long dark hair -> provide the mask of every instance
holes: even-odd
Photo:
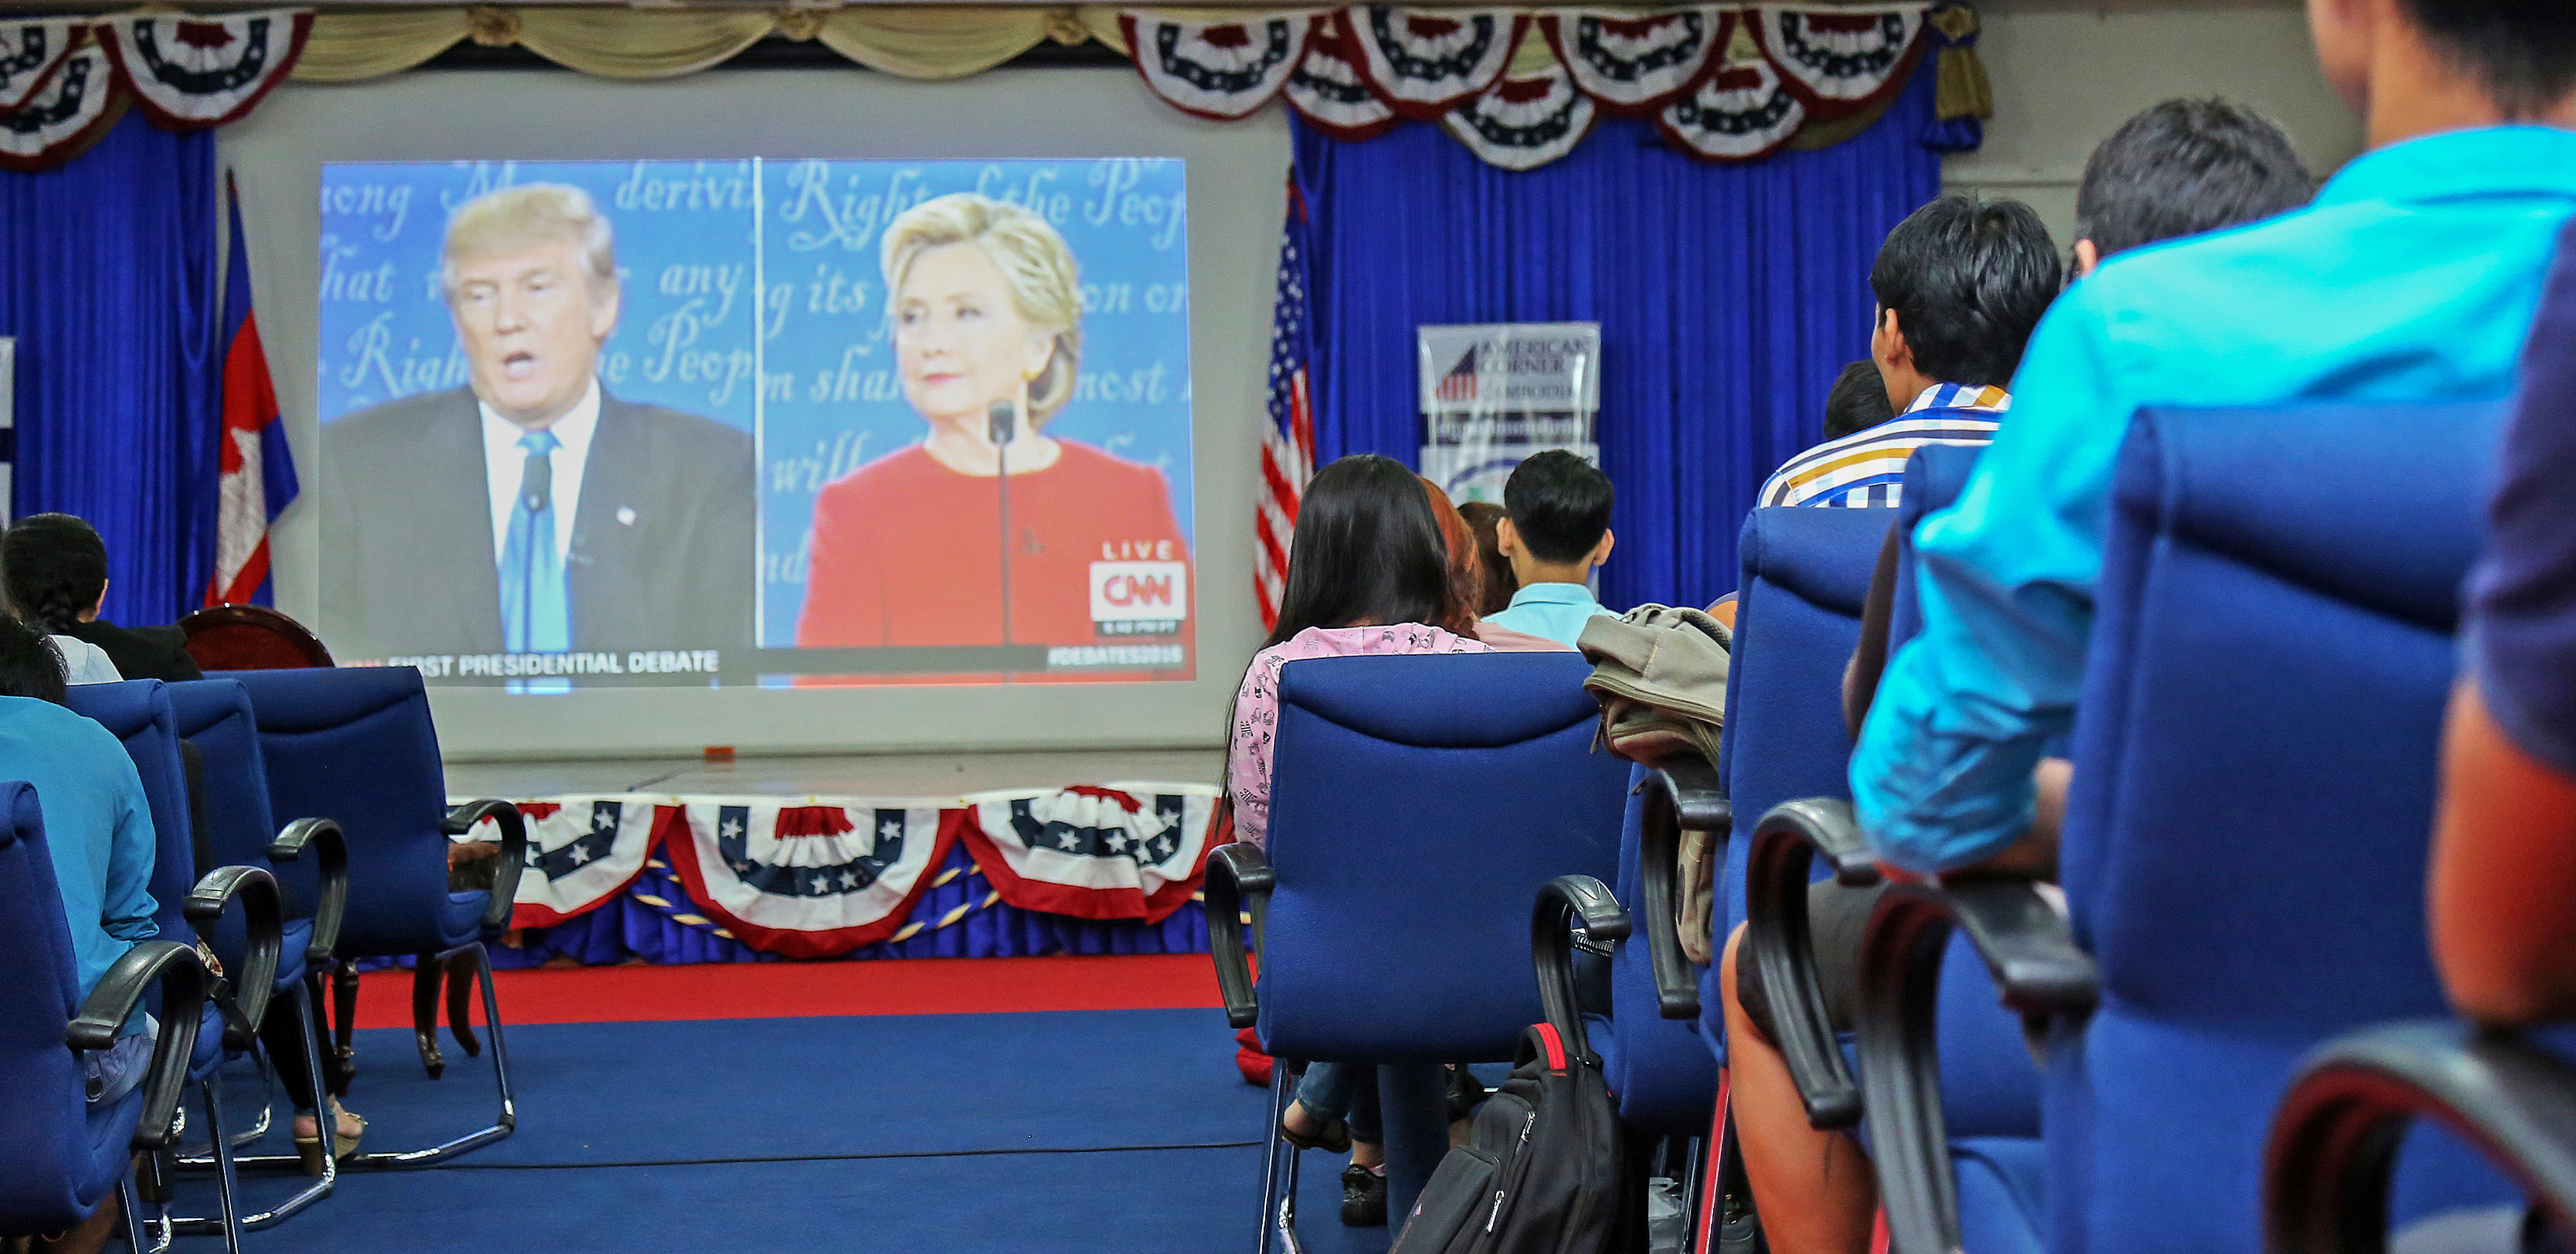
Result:
[[[1453,575],[1451,553],[1422,482],[1403,464],[1382,455],[1346,456],[1324,467],[1310,483],[1299,505],[1279,618],[1263,648],[1283,643],[1307,628],[1419,622],[1464,631],[1472,620]]]
[[[98,605],[108,577],[107,553],[101,536],[85,521],[69,514],[45,513],[27,517],[10,526],[0,538],[0,580],[5,580],[8,599],[17,616],[44,632],[61,633]]]
[[[0,696],[31,697],[62,705],[67,699],[64,663],[54,644],[36,629],[5,615],[0,615]]]

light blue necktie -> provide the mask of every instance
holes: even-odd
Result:
[[[521,484],[510,515],[499,576],[506,651],[512,652],[562,652],[570,649],[568,594],[556,539],[555,516],[552,511],[552,453],[561,443],[549,430],[523,434],[516,444],[527,453]]]

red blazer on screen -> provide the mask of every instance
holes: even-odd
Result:
[[[1002,644],[1001,478],[969,476],[948,469],[916,445],[860,468],[822,489],[814,512],[807,594],[795,639],[800,647]],[[1092,563],[1104,561],[1178,561],[1187,575],[1189,558],[1160,472],[1069,440],[1059,440],[1059,460],[1042,471],[1008,476],[1012,587],[1010,643],[1054,645],[1190,641],[1195,634],[1186,620],[1179,636],[1103,636],[1095,627],[1090,603]]]

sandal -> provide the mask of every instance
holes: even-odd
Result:
[[[1351,1142],[1347,1121],[1340,1118],[1324,1120],[1320,1129],[1312,1134],[1301,1134],[1292,1129],[1284,1115],[1277,1126],[1277,1133],[1280,1139],[1301,1150],[1319,1148],[1335,1154],[1349,1152]]]
[[[346,1111],[333,1101],[331,1108],[334,1123],[332,1156],[334,1161],[344,1161],[356,1153],[367,1123],[362,1117]],[[305,1175],[313,1177],[324,1175],[324,1163],[320,1146],[319,1123],[317,1118],[317,1131],[310,1135],[294,1135],[293,1140]],[[344,1133],[338,1130],[342,1119],[357,1125],[357,1131]]]

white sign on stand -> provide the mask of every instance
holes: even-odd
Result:
[[[1599,403],[1600,326],[1594,323],[1419,326],[1420,407],[1425,423],[1420,473],[1442,486],[1455,503],[1502,500],[1502,486],[1518,463],[1536,452],[1563,448],[1598,464],[1594,425]]]

